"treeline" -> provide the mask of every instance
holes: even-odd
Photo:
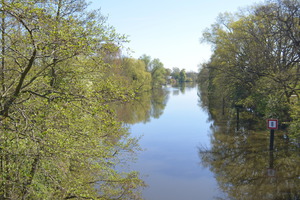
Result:
[[[196,82],[198,77],[196,72],[186,72],[185,69],[181,69],[174,67],[173,69],[165,68],[163,63],[157,58],[152,59],[151,57],[145,54],[141,56],[137,59],[133,58],[123,57],[121,53],[119,53],[119,56],[111,57],[110,64],[114,64],[115,66],[119,67],[121,75],[125,77],[132,84],[130,85],[140,92],[152,90],[160,88],[164,85],[170,84],[174,85],[186,82]]]
[[[300,86],[299,79],[300,75],[299,71],[300,53],[300,2],[297,0],[271,0],[245,9],[238,13],[234,14],[226,13],[219,16],[216,23],[204,32],[203,37],[203,41],[208,42],[213,45],[213,53],[209,62],[203,64],[199,76],[199,82],[208,95],[209,104],[219,105],[224,113],[229,113],[231,108],[240,108],[254,116],[261,118],[278,118],[282,124],[288,124],[290,134],[299,137],[300,117],[299,92]],[[211,111],[212,115],[217,115],[212,109]]]
[[[164,67],[163,63],[157,58],[152,60],[150,56],[144,55],[139,58],[139,59],[124,57],[114,59],[119,60],[118,64],[123,71],[123,76],[127,77],[128,81],[131,82],[132,86],[139,90],[139,92],[148,91],[157,88],[161,88],[161,86],[166,84],[167,82],[167,71]]]
[[[112,103],[122,103],[130,101],[135,98],[139,90],[155,79],[145,72],[143,62],[124,58],[123,66],[117,64],[122,44],[126,41],[126,37],[115,32],[114,28],[108,25],[99,10],[90,10],[85,0],[2,0],[0,11],[0,49],[1,53],[0,66],[0,199],[140,199],[139,190],[145,184],[140,180],[137,172],[123,172],[116,166],[127,161],[139,148],[136,139],[129,137],[129,133],[116,118],[109,106]]]
[[[139,189],[145,185],[136,172],[122,172],[117,168],[118,164],[126,162],[139,148],[137,140],[130,137],[129,132],[117,118],[111,106],[117,103],[121,104],[134,100],[145,91],[150,91],[163,85],[178,81],[191,81],[196,75],[191,76],[183,70],[178,73],[165,68],[158,58],[152,60],[149,56],[143,55],[138,59],[122,57],[121,47],[127,40],[126,36],[116,33],[114,28],[106,23],[106,18],[97,10],[91,10],[85,0],[2,0],[0,10],[0,49],[1,53],[0,64],[0,199],[141,199]],[[172,73],[177,76],[172,79]]]
[[[198,73],[192,71],[190,72],[186,72],[185,69],[180,69],[176,67],[172,69],[171,76],[171,84],[180,84],[186,82],[196,82],[198,78]]]

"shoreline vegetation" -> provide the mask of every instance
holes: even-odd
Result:
[[[213,53],[210,60],[206,63],[202,64],[199,74],[198,80],[203,92],[207,97],[203,100],[213,118],[217,120],[230,116],[232,117],[240,113],[248,125],[247,126],[255,125],[259,121],[264,121],[271,118],[279,120],[280,129],[285,130],[291,138],[299,142],[300,136],[299,128],[300,126],[300,106],[299,102],[300,80],[299,66],[300,60],[299,47],[300,13],[299,9],[300,5],[299,1],[293,0],[282,1],[272,0],[248,8],[234,14],[228,13],[220,14],[215,23],[203,33],[202,41],[207,42],[212,45]],[[259,128],[266,129],[265,123]]]
[[[141,199],[141,189],[146,186],[136,171],[122,172],[117,170],[120,165],[134,159],[136,154],[140,149],[137,139],[131,137],[127,129],[117,117],[110,104],[124,104],[138,98],[146,91],[150,91],[169,83],[196,81],[197,73],[176,69],[165,69],[159,59],[152,59],[145,55],[138,59],[122,57],[122,44],[128,42],[126,36],[115,32],[114,28],[106,23],[106,18],[97,10],[89,10],[86,0],[32,1],[20,1],[2,0],[0,11],[1,30],[0,103],[0,199]]]
[[[142,199],[141,190],[147,186],[136,171],[122,172],[117,170],[119,166],[135,158],[135,154],[140,151],[137,138],[132,138],[123,121],[117,118],[117,111],[110,105],[127,103],[138,99],[142,101],[152,95],[157,101],[152,114],[157,117],[164,106],[168,95],[158,89],[170,84],[184,85],[185,83],[198,82],[200,86],[202,104],[216,122],[231,118],[239,110],[244,121],[241,126],[253,126],[258,120],[270,118],[279,119],[281,128],[289,133],[290,138],[299,141],[300,115],[299,95],[300,85],[299,81],[300,43],[299,33],[300,27],[300,3],[296,0],[272,0],[254,6],[235,14],[225,13],[220,15],[215,23],[203,33],[202,41],[212,44],[213,53],[209,61],[201,65],[199,73],[186,71],[175,67],[171,69],[165,68],[162,62],[145,54],[137,59],[122,56],[123,44],[128,42],[127,36],[116,32],[99,10],[90,10],[85,0],[32,1],[24,0],[1,0],[0,17],[1,29],[0,87],[0,199]],[[144,116],[148,113],[137,113]],[[133,122],[140,119],[129,119]]]
[[[300,2],[296,0],[271,0],[240,11],[234,14],[228,13],[220,14],[215,23],[203,33],[202,41],[211,44],[213,53],[209,61],[202,64],[198,77],[200,104],[209,114],[209,119],[212,123],[211,130],[211,148],[199,147],[199,155],[202,165],[213,172],[220,188],[223,192],[221,199],[299,199],[299,157],[300,131],[300,106],[299,102],[300,80],[299,66],[300,60],[300,36]],[[273,140],[271,146],[271,134],[267,127],[267,119],[279,119],[279,130],[273,131]],[[274,137],[275,143],[273,148]]]

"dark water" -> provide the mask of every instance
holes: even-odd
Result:
[[[197,95],[197,87],[190,88],[186,87],[184,91],[177,88],[164,88],[168,91],[166,105],[159,118],[151,118],[149,122],[145,123],[138,123],[131,126],[131,131],[134,136],[142,136],[140,143],[141,147],[146,150],[139,154],[139,158],[135,166],[136,170],[140,171],[149,187],[145,189],[143,195],[146,200],[188,200],[211,199],[219,194],[216,182],[213,175],[208,169],[201,166],[198,151],[198,146],[210,146],[210,129],[211,123],[207,121],[208,117],[206,112],[201,109],[199,105],[199,98]]]
[[[239,130],[237,130],[235,118],[225,120],[221,105],[220,109],[208,107],[208,102],[202,103],[197,93],[200,93],[196,87],[186,87],[185,89],[171,88],[166,88],[157,95],[151,95],[157,99],[134,108],[140,112],[133,112],[130,122],[134,122],[130,130],[134,136],[141,136],[140,145],[145,150],[139,154],[137,163],[133,165],[134,169],[140,172],[148,186],[143,193],[143,197],[147,200],[208,200],[212,199],[219,200],[300,200],[300,145],[291,138],[286,137],[287,131],[275,131],[274,151],[269,151],[269,145],[270,131],[264,128],[265,119],[260,126],[250,123],[251,127],[261,127],[255,130],[247,130],[243,124],[249,124],[251,120],[248,113],[244,111],[240,113],[241,121]],[[215,115],[209,115],[207,111],[208,108]],[[134,111],[133,106],[126,110]],[[235,117],[234,108],[231,115]],[[207,108],[202,110],[201,106]],[[145,110],[140,109],[147,106]],[[248,118],[243,119],[244,115]]]

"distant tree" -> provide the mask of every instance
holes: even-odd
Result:
[[[166,84],[166,69],[164,67],[162,61],[161,63],[159,59],[155,59],[151,61],[152,71],[151,69],[152,81],[152,88],[161,87],[161,85]]]
[[[180,69],[176,67],[174,67],[171,74],[172,78],[178,81],[180,76]]]
[[[152,70],[151,61],[151,57],[145,54],[143,54],[143,55],[139,57],[139,61],[140,60],[144,61],[146,69],[146,71],[150,72]]]
[[[145,91],[150,90],[151,88],[151,81],[152,83],[151,73],[145,70],[146,69],[145,64],[142,60],[138,60],[131,58],[123,58],[123,62],[122,60],[123,65],[122,67],[125,72],[124,72],[123,76],[128,78],[129,84],[128,88],[129,87],[132,87],[135,91],[139,93]]]
[[[198,77],[198,73],[194,72],[186,72],[186,74],[187,80],[185,81],[192,82],[196,82]]]
[[[170,76],[172,71],[171,69],[167,68],[166,69],[166,76]]]
[[[182,83],[186,81],[186,74],[185,69],[183,69],[180,71],[179,78],[179,82]]]

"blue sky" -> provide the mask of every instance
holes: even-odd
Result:
[[[163,63],[165,68],[172,68],[177,67],[181,69],[186,69],[186,71],[198,71],[198,65],[209,60],[211,53],[209,44],[201,44],[199,41],[202,35],[203,30],[214,23],[219,13],[230,12],[232,13],[238,11],[239,8],[244,8],[255,4],[262,1],[258,0],[142,0],[92,0],[92,8],[100,8],[103,15],[108,17],[108,23],[116,28],[117,32],[129,36],[130,43],[126,44],[126,47],[130,48],[132,52],[129,56],[137,58],[144,54],[151,56],[152,59],[157,58]]]

